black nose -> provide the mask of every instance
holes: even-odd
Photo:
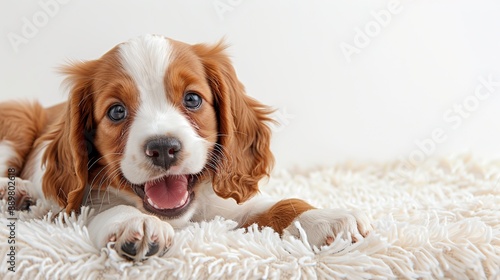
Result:
[[[181,149],[181,144],[179,140],[175,138],[171,137],[163,137],[159,138],[154,138],[146,142],[145,147],[145,155],[151,160],[154,165],[168,169],[175,164],[178,158],[179,153]]]

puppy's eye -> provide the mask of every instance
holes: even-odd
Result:
[[[127,111],[123,104],[113,104],[108,110],[107,115],[111,121],[116,122],[118,122],[126,118],[127,114]]]
[[[186,108],[190,110],[196,110],[200,108],[202,103],[202,98],[197,94],[193,92],[187,92],[184,97],[184,99],[183,103]]]

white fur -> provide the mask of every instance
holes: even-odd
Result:
[[[39,150],[35,151],[35,155],[33,158],[33,162],[29,162],[26,164],[33,166],[33,174],[29,174],[29,179],[32,183],[33,181],[31,195],[35,198],[45,198],[42,187],[42,182],[43,176],[45,172],[45,167],[42,163],[42,158],[48,144],[48,142],[44,142]]]
[[[145,214],[133,206],[119,205],[105,211],[99,213],[89,222],[88,227],[90,237],[94,244],[99,248],[103,248],[110,242],[115,242],[114,247],[119,253],[123,254],[121,247],[124,243],[132,241],[137,241],[138,253],[133,256],[128,256],[138,261],[144,259],[148,250],[150,245],[154,242],[159,244],[160,249],[156,255],[161,255],[171,244],[174,235],[174,231],[171,225],[154,216]]]
[[[181,156],[183,160],[169,170],[169,174],[192,174],[200,172],[205,165],[207,160],[209,145],[203,138],[199,137],[190,123],[167,98],[164,86],[164,77],[168,67],[171,50],[171,46],[166,38],[158,36],[149,35],[128,42],[120,47],[120,54],[125,70],[132,78],[139,91],[140,103],[129,131],[129,135],[126,144],[124,156],[121,162],[121,168],[125,177],[132,183],[141,184],[167,174],[154,174],[148,166],[149,161],[144,152],[144,145],[149,138],[160,136],[168,136],[177,138],[181,143],[182,147]]]
[[[318,248],[332,242],[337,238],[342,238],[348,240],[360,240],[363,238],[362,234],[365,235],[372,230],[370,221],[366,215],[359,211],[349,211],[341,209],[314,209],[305,212],[298,216],[293,223],[284,230],[284,236],[290,235],[296,237],[301,237],[299,228],[301,227],[304,231],[306,236],[302,237],[308,240],[309,244]]]

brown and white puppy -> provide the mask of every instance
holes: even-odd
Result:
[[[271,133],[267,123],[272,110],[246,95],[221,44],[213,45],[190,45],[155,35],[146,35],[118,45],[98,59],[74,64],[64,68],[70,92],[68,102],[44,109],[38,103],[8,102],[0,104],[0,173],[0,189],[3,199],[14,199],[17,209],[25,208],[36,199],[52,200],[67,211],[78,211],[82,205],[91,205],[97,213],[88,224],[89,233],[96,246],[103,247],[109,242],[115,242],[115,248],[122,256],[134,260],[141,260],[162,253],[171,243],[175,228],[181,228],[188,223],[211,219],[217,215],[237,221],[243,227],[256,223],[260,226],[270,226],[281,234],[300,235],[293,221],[299,221],[306,232],[310,243],[317,246],[329,243],[341,233],[356,240],[370,231],[371,227],[365,215],[355,212],[316,209],[302,200],[294,199],[274,201],[257,194],[259,180],[268,175],[273,163],[273,157],[269,148]],[[9,195],[9,175],[16,176],[16,196]]]

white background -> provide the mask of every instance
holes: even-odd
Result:
[[[500,86],[493,86],[489,93],[480,81],[480,77],[500,82],[500,2],[456,0],[399,1],[259,0],[138,1],[132,0],[94,1],[85,0],[42,0],[38,1],[0,1],[0,100],[16,98],[37,98],[47,106],[64,100],[66,95],[60,86],[63,77],[57,74],[57,67],[72,59],[84,60],[97,58],[118,43],[145,33],[158,33],[189,43],[215,42],[224,36],[231,46],[230,50],[236,69],[249,94],[279,110],[275,116],[282,125],[274,129],[273,147],[279,167],[309,168],[352,160],[360,162],[401,159],[417,162],[429,156],[469,153],[487,159],[497,159],[500,155]],[[343,52],[342,46],[356,51],[348,56]],[[466,106],[461,115],[456,110],[464,102]],[[478,86],[481,100],[473,95]],[[430,141],[433,133],[438,135]]]

